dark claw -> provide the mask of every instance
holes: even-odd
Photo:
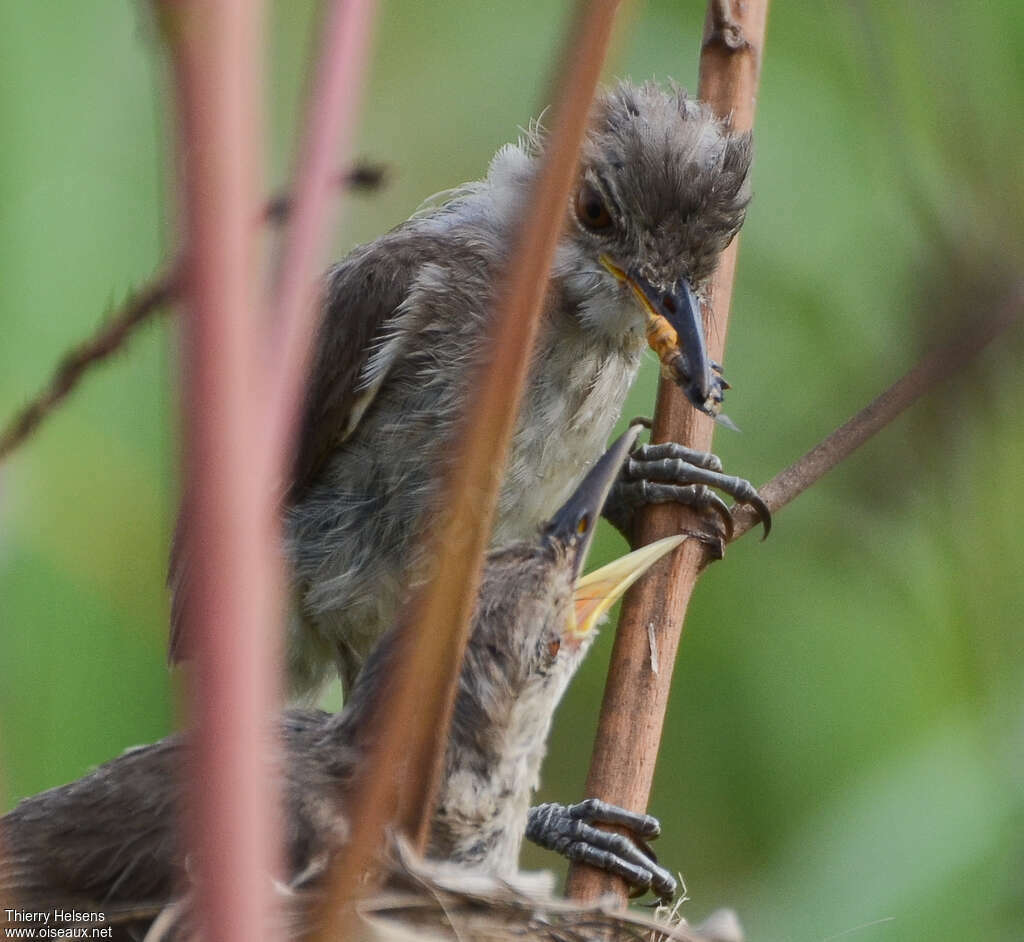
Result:
[[[730,387],[722,376],[720,364],[716,370],[713,364],[710,377],[711,383],[705,397],[702,386],[691,374],[690,367],[684,353],[680,351],[663,364],[663,375],[667,375],[680,389],[694,408],[712,418],[716,418],[724,398],[724,390]]]
[[[656,857],[645,839],[652,839],[660,834],[660,823],[650,815],[634,813],[597,799],[588,799],[569,807],[555,803],[545,804],[530,809],[526,833],[528,839],[571,860],[583,862],[620,877],[639,895],[651,889],[665,902],[675,895],[677,882],[668,871],[658,865]],[[627,829],[636,835],[636,839],[594,827],[595,823],[609,824]]]
[[[719,395],[717,401],[721,402],[723,399],[721,392],[732,388],[730,383],[726,380],[723,374],[723,366],[715,361],[711,361],[711,368],[716,375],[717,383],[720,388]]]
[[[766,539],[771,530],[772,524],[772,518],[770,509],[760,496],[756,495],[746,501],[754,508],[763,527],[762,541]]]
[[[697,487],[696,504],[717,514],[724,530],[725,542],[731,541],[734,534],[734,521],[730,509],[720,497],[704,487]]]

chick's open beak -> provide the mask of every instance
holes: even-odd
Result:
[[[570,634],[581,639],[591,632],[601,618],[631,585],[659,559],[682,543],[688,537],[684,534],[664,538],[634,551],[578,579],[574,594],[574,623],[570,627]]]
[[[684,277],[668,288],[658,288],[637,272],[623,270],[604,255],[600,261],[612,275],[629,286],[647,313],[647,340],[663,364],[676,349],[682,354],[686,384],[680,383],[689,401],[701,411],[707,411],[707,403],[712,391],[712,368],[705,341],[699,302],[688,280]]]
[[[567,501],[551,519],[547,526],[547,533],[565,546],[572,547],[573,578],[577,577],[582,570],[605,501],[640,430],[636,427],[631,427],[613,443],[587,474]]]

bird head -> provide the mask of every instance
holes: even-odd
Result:
[[[692,99],[676,86],[666,90],[651,82],[638,87],[624,81],[599,96],[581,154],[579,182],[571,198],[567,237],[579,272],[575,289],[582,296],[581,317],[599,329],[620,330],[622,325],[599,323],[618,314],[595,298],[611,289],[632,297],[643,328],[666,369],[674,357],[673,377],[696,408],[716,416],[721,398],[721,380],[716,378],[707,352],[699,306],[720,255],[741,227],[750,197],[749,172],[752,155],[750,134],[735,134],[704,105]]]
[[[627,555],[587,575],[581,576],[604,502],[639,431],[632,427],[607,450],[572,494],[541,531],[536,541],[517,543],[489,555],[467,658],[475,662],[468,676],[489,677],[488,688],[514,698],[523,697],[528,688],[548,688],[553,707],[587,651],[602,617],[627,588],[659,559],[686,539],[683,535],[666,538]],[[541,696],[535,702],[540,710]]]
[[[640,430],[634,426],[619,438],[594,466],[569,499],[546,526],[544,535],[551,553],[567,571],[572,581],[572,606],[558,621],[561,639],[574,649],[590,643],[601,620],[624,592],[658,560],[685,540],[684,534],[664,538],[625,555],[585,575],[581,575],[591,544],[598,517],[610,490]]]

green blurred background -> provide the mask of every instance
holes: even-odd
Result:
[[[662,818],[661,861],[685,874],[693,920],[722,904],[737,908],[751,939],[1024,939],[1024,664],[1020,487],[1024,484],[1019,329],[780,515],[770,541],[743,540],[702,579],[687,624],[651,810]],[[731,471],[764,482],[907,369],[953,318],[982,319],[1024,269],[1024,16],[1016,2],[822,4],[796,0],[772,8],[757,121],[756,197],[743,237],[727,365],[730,414],[744,433],[719,433],[716,445]],[[163,659],[166,627],[165,558],[175,507],[178,434],[174,323],[170,315],[145,329],[0,470],[0,776],[4,809],[19,797],[71,779],[130,745],[155,739],[171,729],[174,693]],[[158,267],[172,242],[169,103],[162,59],[146,7],[119,0],[56,4],[0,0],[0,417],[4,418],[43,383],[58,356]],[[569,3],[391,0],[382,7],[358,153],[393,169],[386,191],[351,199],[336,250],[369,239],[406,217],[427,195],[483,173],[491,153],[541,108]],[[702,4],[655,2],[628,7],[607,74],[695,81]],[[316,15],[313,1],[273,4],[268,142],[272,183],[284,181]],[[581,795],[613,630],[608,627],[559,713],[541,798],[574,801]],[[657,370],[652,358],[625,414],[649,414]],[[609,530],[596,550],[598,563],[623,549]],[[552,856],[528,850],[528,866],[551,866]]]

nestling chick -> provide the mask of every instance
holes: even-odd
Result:
[[[594,467],[572,497],[531,542],[518,542],[489,555],[462,672],[438,806],[432,826],[429,854],[473,871],[506,878],[514,873],[554,709],[591,642],[596,621],[633,580],[684,538],[676,536],[644,548],[577,581],[603,501],[636,435],[631,431]],[[104,911],[123,939],[138,938],[159,908],[187,888],[187,867],[178,833],[183,777],[189,762],[187,739],[177,734],[155,744],[131,750],[75,782],[26,799],[0,820],[0,897],[14,899],[24,909]],[[388,674],[395,635],[392,631],[375,650],[341,714],[294,710],[283,714],[279,726],[285,754],[281,768],[288,878],[308,885],[323,875],[329,857],[347,837],[345,802],[362,755],[381,677]],[[670,876],[631,843],[616,835],[587,831],[561,850],[583,855],[646,888],[654,884],[663,894],[675,887]],[[641,837],[651,836],[658,826],[648,817],[610,808],[615,821],[636,827]]]

